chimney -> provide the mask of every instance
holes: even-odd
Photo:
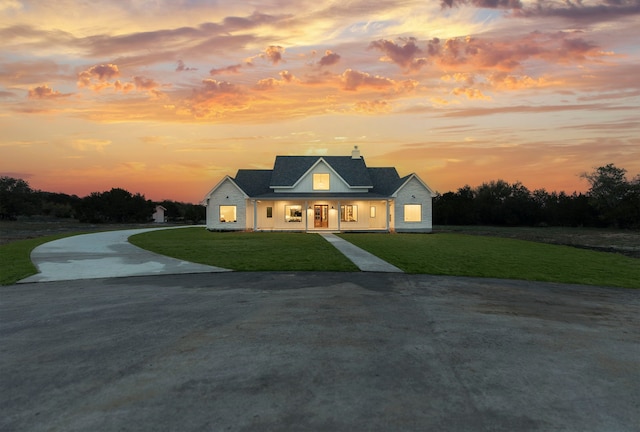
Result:
[[[360,150],[359,152],[358,146],[354,146],[354,148],[352,151],[351,159],[361,159]]]

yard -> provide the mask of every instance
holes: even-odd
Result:
[[[582,229],[577,228],[436,227],[434,234],[340,234],[346,239],[410,273],[419,273],[504,278],[639,288],[640,284],[640,232],[634,231]],[[153,232],[132,237],[131,242],[145,248],[167,255],[191,261],[244,271],[357,271],[356,267],[319,236],[301,233],[211,233],[200,227]],[[28,256],[32,249],[43,242],[74,233],[119,228],[53,221],[0,222],[0,233],[3,243],[0,247],[0,284],[10,284],[35,272]],[[141,226],[120,226],[121,230]],[[606,253],[597,251],[615,251],[619,253]]]

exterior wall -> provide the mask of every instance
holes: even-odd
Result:
[[[274,189],[275,192],[282,193],[298,193],[315,192],[319,194],[331,192],[332,193],[359,192],[367,192],[368,188],[350,188],[325,162],[320,162],[302,178],[298,184],[293,188],[286,188]],[[330,190],[314,191],[313,188],[313,174],[317,173],[328,173],[330,176]]]
[[[166,221],[165,218],[164,208],[159,206],[156,206],[155,211],[152,215],[153,221],[156,223],[163,223]]]
[[[421,183],[418,179],[414,177],[409,180],[398,192],[394,204],[394,227],[396,232],[432,232],[432,198],[431,194]],[[404,222],[404,204],[419,204],[422,206],[421,211],[421,222]]]
[[[246,200],[244,195],[231,181],[227,179],[215,190],[207,197],[206,204],[206,227],[210,230],[244,230],[252,227],[246,225],[247,221]],[[220,222],[220,216],[219,207],[222,205],[236,205],[236,222]]]
[[[366,214],[369,220],[369,229],[376,230],[386,230],[388,226],[387,221],[389,218],[387,212],[387,203],[386,199],[381,201],[369,201],[366,210]],[[370,215],[371,207],[375,207],[375,217],[372,218]],[[391,207],[389,207],[389,211],[391,211]]]
[[[257,230],[270,231],[296,231],[333,230],[350,231],[387,230],[387,224],[386,201],[350,200],[339,200],[316,199],[312,200],[296,200],[260,201],[256,202]],[[314,228],[314,205],[328,205],[328,228]],[[302,222],[286,222],[285,217],[285,207],[289,205],[300,205],[302,209]],[[340,221],[340,206],[356,205],[358,214],[357,221],[352,222]],[[248,201],[247,216],[248,222],[253,216],[253,201]],[[370,218],[370,212],[371,205],[376,207],[376,217]],[[267,207],[272,207],[272,218],[267,218]],[[252,224],[246,228],[254,228]]]

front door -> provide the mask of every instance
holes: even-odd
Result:
[[[314,228],[328,228],[328,205],[314,205]]]

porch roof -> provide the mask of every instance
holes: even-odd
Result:
[[[391,196],[373,193],[324,193],[311,192],[307,193],[269,193],[251,196],[250,197],[251,199],[262,200],[269,200],[273,201],[282,200],[288,201],[293,200],[313,200],[317,201],[324,200],[363,200],[386,200],[391,198]]]

